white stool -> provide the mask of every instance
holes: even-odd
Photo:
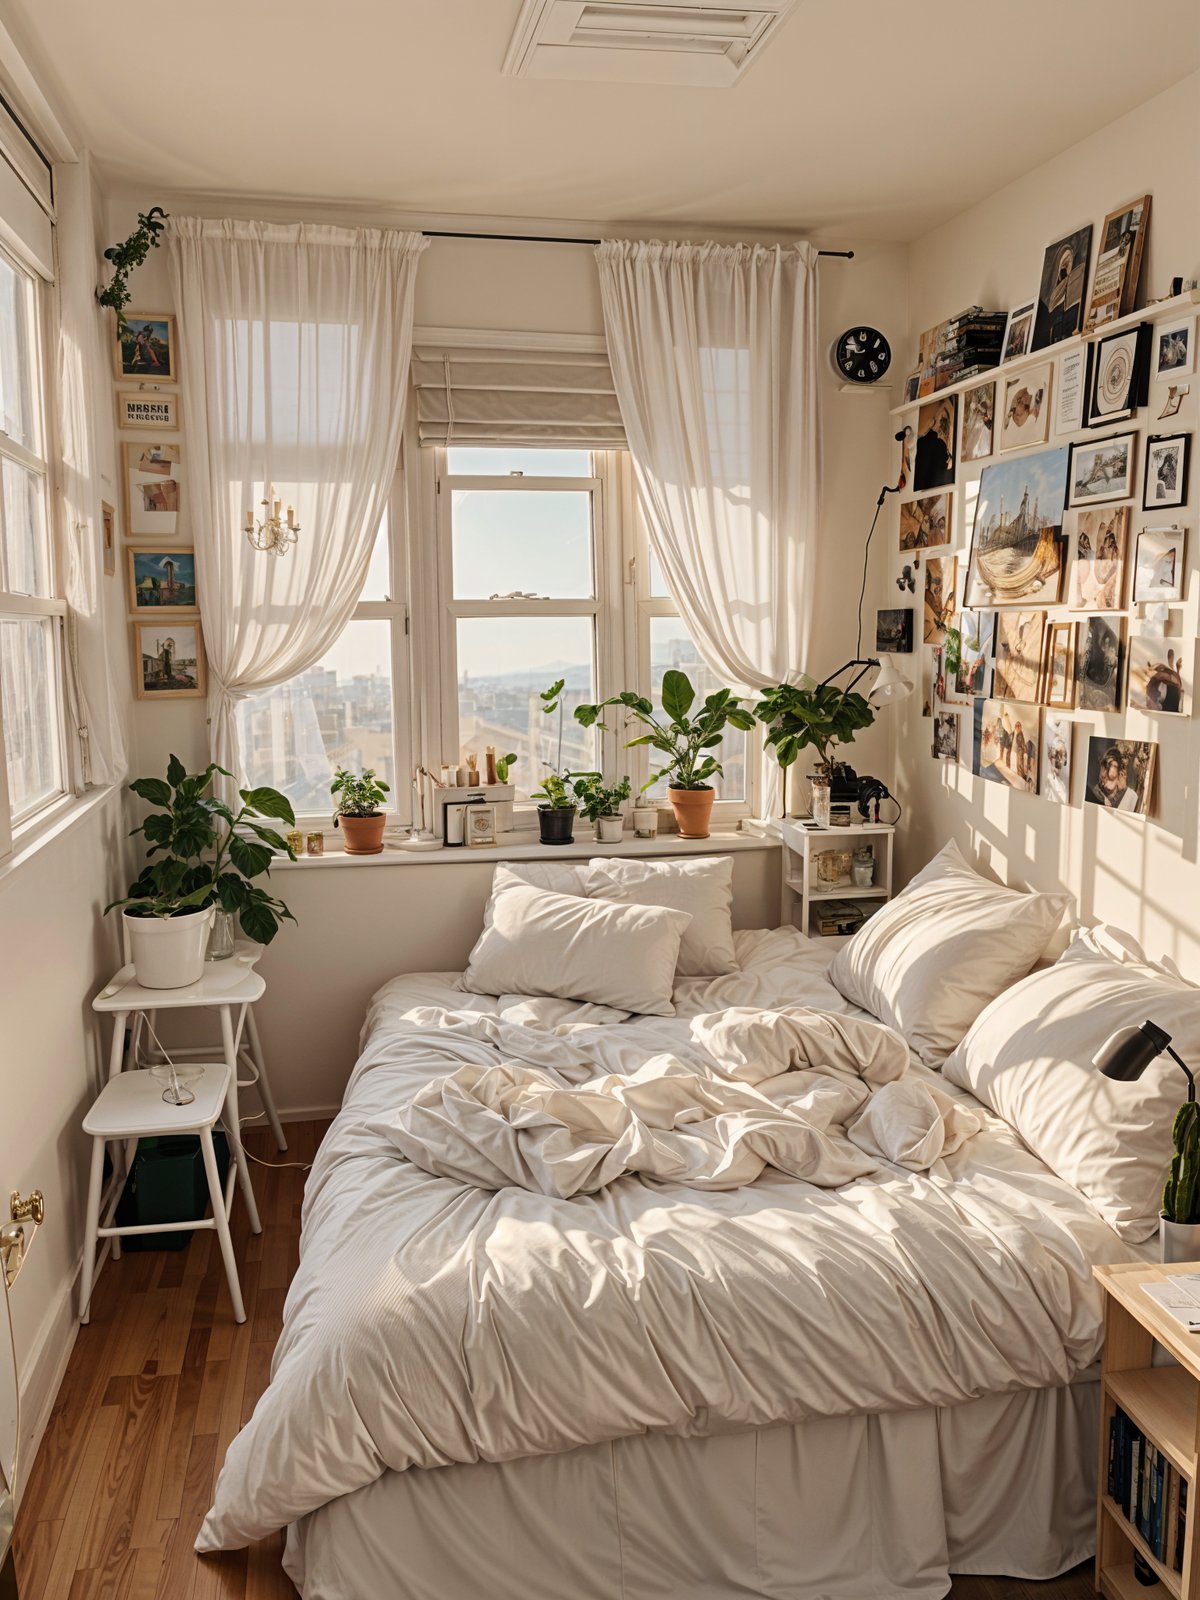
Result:
[[[236,1322],[246,1321],[229,1224],[235,1185],[239,1178],[248,1199],[252,1232],[261,1232],[244,1151],[232,1132],[227,1133],[232,1163],[222,1192],[211,1130],[224,1111],[228,1130],[237,1128],[236,1091],[229,1066],[223,1062],[203,1065],[198,1080],[188,1074],[188,1085],[195,1099],[181,1107],[163,1101],[165,1083],[146,1070],[126,1071],[111,1077],[82,1124],[93,1143],[87,1204],[86,1233],[81,1284],[80,1322],[87,1324],[96,1269],[96,1248],[99,1240],[111,1240],[114,1259],[118,1259],[122,1235],[214,1229],[218,1235]],[[115,1226],[113,1220],[122,1187],[117,1181],[101,1226],[100,1210],[105,1146],[110,1141],[126,1146],[140,1138],[192,1133],[198,1134],[212,1207],[212,1218],[181,1222]]]

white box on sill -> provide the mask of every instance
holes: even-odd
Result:
[[[440,840],[445,836],[444,823],[444,810],[447,805],[480,802],[487,802],[496,806],[496,824],[498,834],[513,831],[513,804],[515,796],[515,786],[511,784],[482,784],[475,786],[438,788],[434,790],[435,810],[432,824],[436,837]]]

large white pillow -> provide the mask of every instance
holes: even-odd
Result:
[[[956,1047],[985,1006],[1035,964],[1060,921],[1070,896],[1016,891],[994,883],[975,872],[952,840],[894,899],[880,908],[836,955],[828,976],[844,996],[903,1034],[923,1063],[937,1065]]]
[[[1171,1121],[1186,1096],[1186,1079],[1175,1063],[1165,1056],[1151,1063],[1137,1082],[1105,1079],[1091,1063],[1113,1031],[1152,1020],[1173,1036],[1172,1045],[1190,1066],[1200,1062],[1200,991],[1132,953],[1127,935],[1116,949],[1104,929],[1079,932],[1055,966],[1032,973],[989,1005],[942,1068],[948,1080],[967,1088],[1005,1120],[1049,1167],[1086,1197],[1116,1232],[1132,1242],[1148,1239],[1157,1229],[1161,1192],[1172,1152]]]
[[[672,990],[681,941],[691,919],[686,913],[662,908],[622,904],[539,889],[502,864],[496,867],[483,931],[473,950],[461,982],[464,989],[475,993],[540,995],[597,1003],[648,1015],[673,1015]]]
[[[582,876],[586,894],[599,899],[648,906],[657,906],[686,912],[693,918],[682,939],[677,970],[680,977],[722,976],[739,970],[734,948],[731,915],[733,861],[728,855],[657,862],[639,859],[591,858]]]

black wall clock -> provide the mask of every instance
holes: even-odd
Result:
[[[891,348],[885,336],[877,329],[864,325],[845,330],[836,340],[833,351],[833,362],[839,376],[845,381],[860,384],[871,384],[882,378],[889,368],[892,356]]]

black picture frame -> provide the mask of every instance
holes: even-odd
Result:
[[[1132,418],[1138,409],[1147,403],[1153,342],[1153,329],[1151,324],[1143,322],[1134,328],[1124,328],[1099,338],[1095,343],[1088,383],[1085,424],[1090,428],[1106,427]],[[1128,342],[1132,335],[1135,354],[1129,368],[1122,402],[1111,410],[1098,411],[1098,392],[1107,372],[1105,353],[1110,347]]]
[[[916,494],[954,486],[957,462],[958,408],[956,394],[931,396],[921,403],[918,414],[914,460],[913,489]]]
[[[1089,223],[1047,245],[1044,255],[1031,347],[1032,353],[1047,348],[1079,333],[1082,327],[1087,289],[1093,227]]]
[[[875,649],[877,654],[884,653],[911,654],[913,650],[914,611],[912,607],[880,608],[876,613],[876,628]]]
[[[1146,441],[1143,468],[1142,507],[1143,511],[1157,511],[1181,508],[1187,500],[1192,435],[1189,431],[1174,434],[1150,435]],[[1170,486],[1168,498],[1152,498],[1150,494],[1152,471],[1157,482],[1162,472],[1162,447],[1176,445],[1181,447],[1176,455],[1175,482]]]

